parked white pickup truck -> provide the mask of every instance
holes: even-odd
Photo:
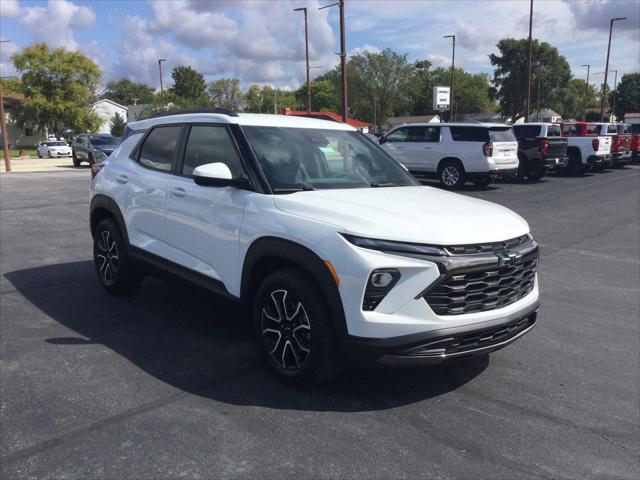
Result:
[[[579,175],[591,170],[598,170],[611,163],[611,152],[612,140],[611,136],[605,135],[600,135],[600,126],[594,123],[582,122],[575,122],[573,123],[562,123],[562,135],[568,138],[567,154],[569,161],[565,171],[572,175]]]

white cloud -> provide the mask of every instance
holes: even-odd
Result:
[[[17,0],[0,0],[0,17],[7,18],[17,17],[20,13],[20,7]]]
[[[361,55],[365,53],[378,54],[379,54],[383,51],[381,49],[375,46],[369,44],[365,44],[350,50],[352,51],[348,52],[348,56]]]
[[[54,48],[62,47],[73,51],[78,50],[79,46],[74,36],[77,31],[85,29],[95,24],[95,14],[89,7],[77,5],[67,0],[49,0],[46,7],[36,6],[23,8],[19,20],[22,24],[31,34],[35,42],[43,42]]]
[[[12,56],[20,51],[20,47],[13,42],[5,42],[0,44],[0,76],[3,77],[13,76],[17,76],[18,74],[13,65],[11,58]],[[3,37],[0,37],[1,40],[7,40]]]
[[[168,59],[163,65],[163,80],[166,84],[169,73],[173,67],[181,65],[190,65],[197,69],[197,61],[192,57],[177,50],[175,43],[153,33],[150,28],[148,21],[137,16],[127,16],[123,25],[124,33],[119,43],[119,49],[116,62],[113,67],[113,72],[107,80],[127,78],[133,81],[145,83],[159,88],[159,76],[158,59]]]

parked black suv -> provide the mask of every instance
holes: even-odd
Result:
[[[527,123],[512,126],[518,142],[518,154],[519,164],[517,178],[523,180],[538,181],[550,170],[566,167],[568,161],[567,154],[567,139],[561,136],[561,128],[559,124],[547,123]]]
[[[106,134],[80,134],[74,140],[71,146],[73,162],[74,166],[78,167],[83,160],[90,164],[100,163],[110,155],[119,143],[119,138]]]

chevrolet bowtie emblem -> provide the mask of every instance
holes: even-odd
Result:
[[[515,252],[506,251],[508,252],[497,252],[496,255],[498,258],[498,266],[514,266],[521,263],[522,258],[522,254]]]

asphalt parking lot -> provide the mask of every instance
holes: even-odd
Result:
[[[527,218],[543,250],[539,272],[542,307],[537,328],[510,347],[473,362],[398,371],[350,370],[331,383],[309,391],[280,384],[261,362],[234,305],[189,288],[148,279],[135,297],[117,298],[104,293],[96,280],[91,260],[91,238],[87,226],[89,173],[83,172],[4,174],[0,177],[1,478],[7,478],[291,478],[640,478],[640,166],[575,178],[549,177],[538,184],[498,184],[487,190],[465,188],[461,193],[501,203]]]

